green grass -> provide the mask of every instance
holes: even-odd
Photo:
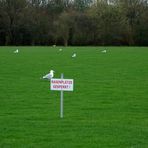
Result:
[[[148,148],[148,49],[145,47],[107,47],[107,53],[105,54],[100,51],[106,47],[64,47],[62,52],[57,51],[60,47],[53,48],[49,47],[0,47],[0,148],[72,148]],[[45,74],[51,69],[56,70],[55,77],[60,79],[60,74],[63,73],[65,78],[74,79],[74,92],[64,92],[64,118],[60,119],[59,115],[60,97],[60,91],[49,91],[49,82],[38,78]],[[20,54],[14,54],[13,51],[17,48],[20,50]],[[77,58],[70,58],[73,52],[77,53]]]

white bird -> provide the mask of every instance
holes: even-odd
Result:
[[[107,52],[107,50],[103,50],[100,52],[105,53]]]
[[[17,48],[14,52],[14,53],[18,53],[19,51]]]
[[[53,78],[54,77],[54,73],[55,71],[54,70],[50,70],[50,73],[47,74],[42,77],[44,79],[48,79],[49,80]]]
[[[72,58],[75,58],[76,57],[76,53],[73,53]]]
[[[59,51],[63,51],[62,50],[60,47]]]

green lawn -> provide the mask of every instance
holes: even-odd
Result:
[[[63,51],[59,53],[59,47],[0,47],[0,148],[147,148],[148,146],[148,47],[66,47],[68,48],[62,47]],[[60,99],[60,92],[56,91],[50,91],[49,86],[49,82],[44,80],[40,80],[41,76],[47,73],[51,69],[56,70],[55,78],[60,78],[60,74],[63,73],[65,78],[74,79],[74,92],[64,92],[64,118],[60,119],[59,115]],[[77,58],[71,58],[72,53],[77,52]],[[20,52],[14,55],[13,51],[18,48]],[[101,53],[101,49],[107,49],[107,53]]]

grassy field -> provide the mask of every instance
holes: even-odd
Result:
[[[100,51],[106,47],[62,47],[63,51],[59,51],[59,47],[0,47],[0,148],[85,148],[148,148],[148,51],[147,47],[107,47],[107,53],[103,53]],[[60,78],[60,74],[63,73],[65,78],[74,79],[74,92],[64,92],[64,118],[60,119],[59,115],[60,99],[60,92],[56,91],[50,91],[49,87],[50,85],[48,81],[40,80],[41,76],[49,72],[50,68],[56,71],[55,78]],[[72,53],[77,52],[77,58],[71,58]],[[18,48],[20,52],[14,55],[13,51]]]

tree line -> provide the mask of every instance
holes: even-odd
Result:
[[[0,0],[0,45],[54,45],[52,44],[61,45],[124,45],[131,45],[148,46],[148,0]]]

